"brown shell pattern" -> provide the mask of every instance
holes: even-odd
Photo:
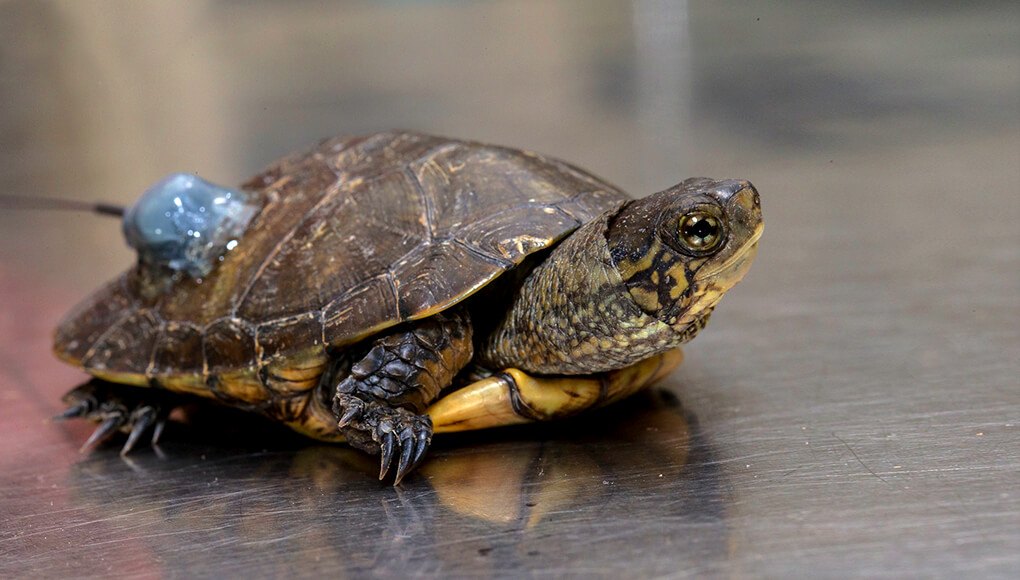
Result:
[[[313,374],[327,347],[341,348],[402,321],[426,317],[467,297],[533,252],[551,244],[627,197],[611,184],[565,163],[528,152],[407,132],[390,132],[366,136],[333,138],[274,163],[242,187],[259,195],[263,206],[234,250],[228,253],[211,274],[200,280],[184,277],[153,300],[142,297],[135,268],[128,271],[84,301],[65,318],[56,332],[55,350],[60,357],[92,373],[139,383],[186,375],[213,377],[257,369],[262,373],[305,368]]]

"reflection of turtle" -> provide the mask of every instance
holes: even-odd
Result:
[[[77,307],[57,329],[56,354],[96,378],[68,394],[69,415],[104,421],[89,443],[120,429],[130,433],[125,452],[154,424],[157,437],[164,417],[183,392],[265,414],[317,439],[345,440],[365,451],[382,454],[382,475],[398,454],[397,481],[420,461],[435,431],[463,430],[560,417],[622,398],[660,378],[681,360],[677,348],[702,328],[717,300],[746,273],[763,227],[757,192],[748,182],[694,179],[635,202],[601,179],[559,161],[516,150],[402,132],[330,140],[277,162],[236,191],[224,189],[183,174],[159,182],[125,213],[124,225],[129,243],[139,251],[138,264]]]
[[[372,458],[341,445],[293,445],[286,432],[267,427],[260,418],[209,406],[193,410],[189,427],[174,430],[163,460],[149,454],[119,462],[116,455],[98,454],[77,463],[69,472],[70,498],[75,508],[70,520],[47,543],[77,561],[85,574],[96,564],[120,570],[172,570],[177,576],[210,575],[209,570],[229,569],[236,575],[257,571],[259,576],[407,577],[416,575],[454,577],[506,576],[505,570],[611,570],[634,566],[633,546],[640,546],[641,569],[667,578],[677,570],[711,570],[726,561],[729,531],[727,486],[712,447],[697,423],[670,392],[652,387],[615,405],[563,421],[534,426],[523,439],[519,429],[451,434],[419,469],[423,476],[386,492],[373,483]],[[92,522],[86,533],[118,542],[82,543],[79,522]],[[592,528],[607,545],[591,551]],[[461,441],[471,441],[472,452],[457,451]],[[209,545],[231,545],[231,550],[208,550]],[[191,461],[200,452],[206,461]]]

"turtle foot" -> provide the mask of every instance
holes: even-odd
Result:
[[[399,455],[394,485],[398,484],[411,471],[420,464],[430,444],[433,431],[432,421],[428,415],[419,415],[400,407],[392,407],[380,401],[366,401],[352,394],[338,393],[334,400],[334,411],[341,431],[351,445],[366,452],[381,455],[380,480],[386,477],[395,457]]]
[[[117,432],[127,433],[127,439],[121,450],[121,455],[125,455],[134,448],[142,436],[151,429],[150,445],[157,445],[173,405],[167,405],[161,393],[142,388],[96,381],[90,381],[68,392],[62,400],[70,406],[53,419],[85,418],[99,425],[80,449],[81,453],[109,439]]]

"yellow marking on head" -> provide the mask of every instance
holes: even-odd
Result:
[[[670,276],[674,282],[672,286],[669,290],[670,299],[677,300],[688,287],[688,283],[686,277],[682,271],[679,276],[673,275],[671,272]]]
[[[637,304],[647,311],[653,311],[658,310],[661,306],[658,299],[658,293],[634,286],[636,287],[630,288],[630,293]]]
[[[651,245],[648,250],[638,261],[634,262],[626,259],[617,264],[617,268],[623,278],[628,279],[640,272],[647,270],[651,267],[657,255],[661,252],[661,242],[656,238]]]
[[[685,325],[700,317],[707,309],[712,307],[720,300],[722,296],[740,281],[749,269],[757,250],[757,236],[750,241],[720,267],[715,268],[709,275],[696,282],[694,302],[689,306],[679,323]]]
[[[687,285],[686,278],[686,269],[696,270],[704,264],[708,258],[686,259],[682,258],[679,260],[666,271],[666,274],[679,282],[683,287],[680,291],[681,293],[685,290]]]

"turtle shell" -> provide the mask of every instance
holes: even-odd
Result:
[[[627,199],[616,187],[564,162],[524,151],[407,132],[388,132],[373,135],[327,139],[313,148],[279,160],[242,186],[262,207],[236,245],[205,278],[178,277],[162,293],[148,293],[139,267],[132,268],[80,304],[59,324],[54,345],[58,356],[92,374],[112,381],[142,385],[155,383],[200,393],[227,377],[254,376],[261,385],[251,385],[250,401],[264,400],[266,383],[291,382],[306,391],[321,373],[331,350],[341,349],[400,322],[427,317],[466,298],[529,255],[556,242],[582,224]],[[244,389],[234,389],[233,396],[245,399]]]

